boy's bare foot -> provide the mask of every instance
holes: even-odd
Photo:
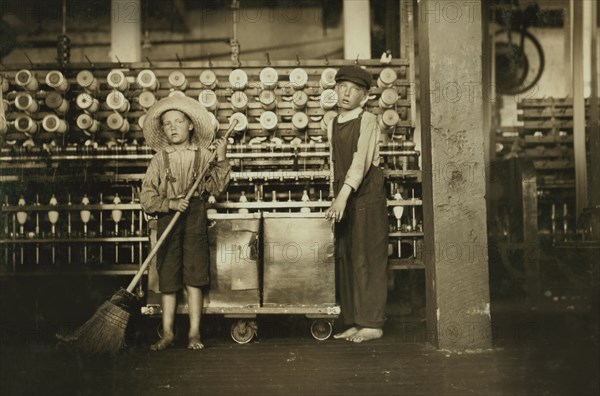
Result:
[[[190,336],[187,348],[189,349],[196,350],[203,349],[204,347],[203,343],[201,341],[200,336]]]
[[[381,328],[370,328],[364,327],[347,339],[355,343],[360,343],[366,341],[377,339],[381,338],[383,336],[383,332]]]
[[[165,349],[174,345],[174,336],[173,334],[167,335],[169,334],[164,334],[162,338],[157,342],[151,345],[150,349],[154,351],[160,351]]]
[[[359,330],[359,328],[355,326],[354,326],[341,333],[338,333],[333,336],[335,340],[336,339],[348,339],[358,332]]]

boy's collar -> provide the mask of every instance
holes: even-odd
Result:
[[[354,109],[349,111],[344,114],[340,114],[338,118],[338,121],[347,121],[352,119],[357,118],[364,109],[362,107],[358,107]]]
[[[186,150],[198,151],[198,145],[191,143],[186,148]],[[175,147],[169,145],[167,146],[166,146],[164,150],[168,153],[171,153],[176,151]]]

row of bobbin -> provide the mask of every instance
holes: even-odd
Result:
[[[40,85],[38,80],[34,73],[26,69],[22,69],[17,72],[15,76],[15,84],[26,91],[17,92],[14,102],[15,107],[20,111],[24,113],[19,115],[15,118],[14,125],[16,130],[25,134],[30,137],[37,133],[41,127],[48,132],[65,133],[68,129],[68,123],[63,119],[58,117],[58,115],[64,116],[69,111],[69,102],[62,96],[69,90],[70,85],[63,73],[57,70],[53,70],[47,73],[45,77],[45,83],[52,91],[44,93],[43,101],[41,102],[36,99]],[[40,103],[44,103],[47,107],[57,113],[46,115],[40,123],[36,122],[31,116],[37,113],[40,109]],[[3,92],[7,92],[9,88],[9,83],[7,79],[2,79],[2,88]],[[2,105],[6,113],[9,107],[8,101],[3,100]]]

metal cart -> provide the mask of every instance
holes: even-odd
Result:
[[[334,320],[339,316],[340,308],[335,302],[335,263],[333,230],[331,223],[325,220],[322,213],[265,213],[221,214],[213,213],[208,215],[211,265],[211,282],[204,299],[203,314],[221,314],[228,318],[236,319],[231,328],[231,336],[234,341],[241,344],[250,342],[256,334],[257,328],[256,316],[260,315],[283,314],[299,314],[313,320],[310,329],[312,336],[318,340],[326,340],[331,336]],[[160,315],[162,311],[155,262],[149,268],[147,303],[142,309],[142,314],[151,316]],[[188,313],[187,302],[185,296],[178,301],[177,313]],[[151,233],[152,240],[156,239],[156,233],[154,229]]]

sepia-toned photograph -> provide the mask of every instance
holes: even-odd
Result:
[[[377,395],[500,395],[600,395],[600,2],[596,0],[0,0],[0,392],[3,396],[290,395],[364,396]]]

